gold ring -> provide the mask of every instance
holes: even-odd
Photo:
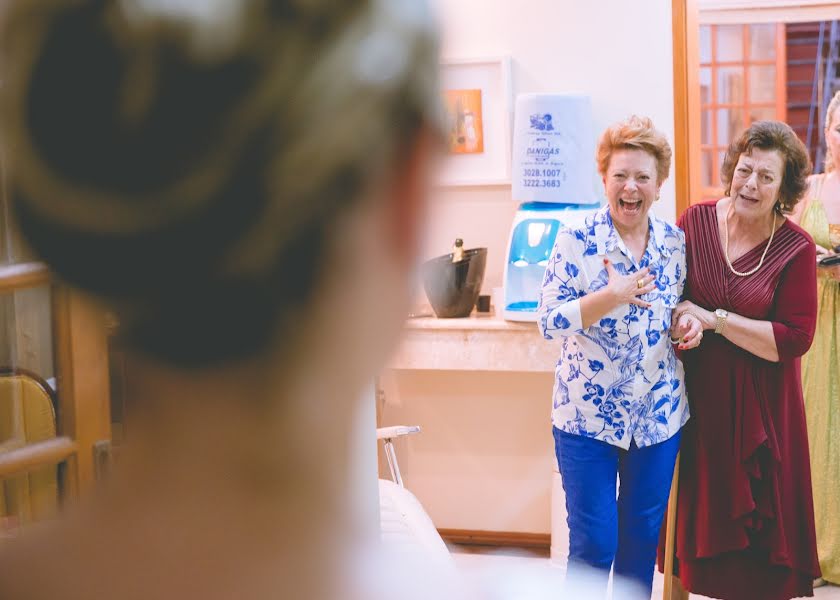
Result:
[[[637,279],[637,288],[639,289],[643,288],[644,284],[644,283],[643,279],[639,279],[638,281]]]

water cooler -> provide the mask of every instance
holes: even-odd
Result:
[[[535,321],[543,275],[559,230],[566,226],[577,227],[583,224],[586,217],[596,212],[600,205],[595,164],[595,139],[588,96],[573,94],[526,94],[517,96],[514,119],[512,196],[519,205],[512,226],[506,254],[502,313],[505,319],[515,321]]]

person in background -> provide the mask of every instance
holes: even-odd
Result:
[[[826,581],[840,585],[840,440],[836,439],[840,427],[840,367],[838,349],[838,337],[840,302],[840,265],[822,266],[817,262],[817,288],[818,306],[817,323],[812,348],[802,357],[802,377],[809,444],[814,501],[814,511],[818,554],[823,578],[816,581],[818,585]],[[817,260],[836,255],[840,246],[840,128],[840,91],[832,99],[827,107],[825,135],[826,145],[825,173],[811,176],[808,196],[798,204],[793,218],[813,237],[816,244]]]
[[[418,0],[182,2],[151,0],[20,0],[4,4],[2,126],[7,189],[20,232],[59,278],[83,290],[119,317],[122,342],[132,355],[132,411],[131,431],[117,468],[92,501],[45,528],[0,545],[0,598],[9,599],[370,599],[392,597],[393,587],[378,586],[389,570],[366,565],[352,449],[358,402],[393,347],[405,317],[431,166],[443,137],[439,106],[437,34],[426,4]],[[407,597],[431,597],[423,586],[403,582]]]
[[[689,418],[681,365],[671,344],[672,313],[682,295],[686,275],[684,233],[649,213],[669,172],[672,152],[666,139],[647,118],[633,116],[608,128],[601,136],[596,156],[608,203],[581,228],[560,230],[545,273],[539,308],[539,329],[546,339],[563,339],[555,374],[552,420],[556,455],[566,497],[570,542],[567,581],[571,597],[604,597],[611,567],[614,571],[613,594],[616,599],[650,599],[657,541],[669,492],[682,427]],[[684,350],[696,347],[702,339],[699,322],[689,313],[674,328],[684,334],[677,342]],[[589,595],[575,595],[575,590],[585,586]],[[616,477],[621,482],[616,499]]]
[[[676,534],[677,567],[684,587],[692,593],[728,600],[779,600],[812,595],[812,580],[820,574],[816,552],[807,437],[798,358],[811,346],[816,317],[815,249],[811,237],[787,217],[806,192],[811,163],[803,144],[788,125],[774,121],[757,121],[730,143],[721,171],[727,197],[690,206],[678,222],[686,236],[688,274],[684,301],[675,309],[678,315],[691,314],[699,319],[706,334],[702,346],[684,356],[686,387],[693,414],[682,439]]]

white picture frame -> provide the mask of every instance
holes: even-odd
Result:
[[[445,95],[448,90],[481,90],[483,151],[479,153],[459,154],[447,154],[442,162],[437,182],[440,187],[467,186],[511,185],[511,138],[512,116],[511,71],[509,57],[485,57],[487,58],[441,59],[441,96]]]

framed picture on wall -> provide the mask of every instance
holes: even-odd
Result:
[[[441,64],[442,99],[446,117],[447,155],[442,164],[438,184],[443,187],[454,186],[510,185],[511,140],[510,133],[512,117],[511,105],[510,60],[506,57],[444,60]]]

